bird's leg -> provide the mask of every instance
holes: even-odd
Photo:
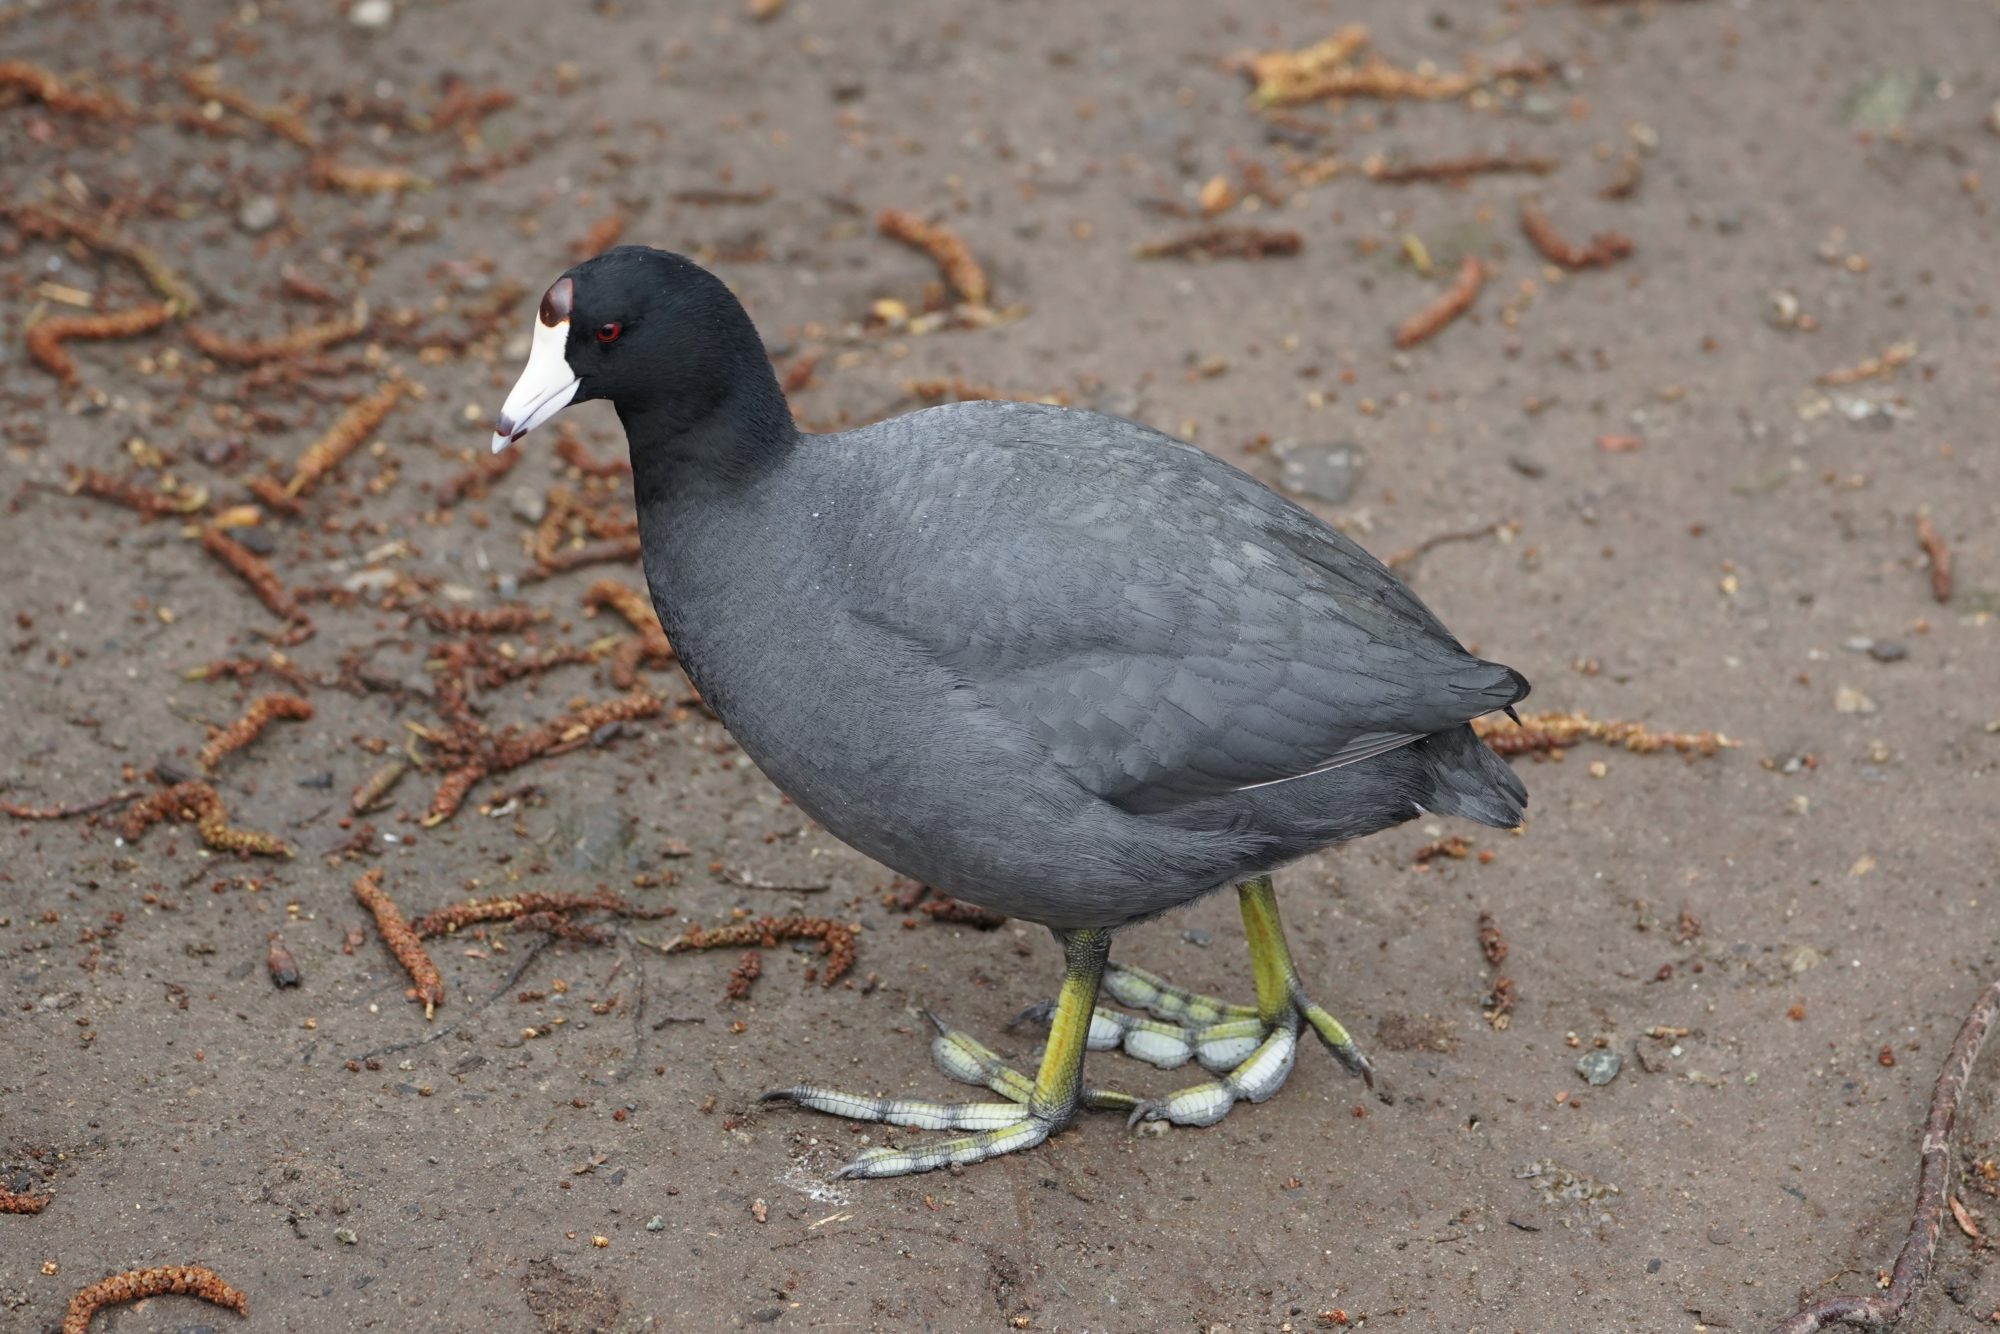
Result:
[[[1335,1017],[1307,997],[1282,931],[1272,880],[1266,875],[1238,884],[1239,902],[1248,941],[1257,996],[1254,1014],[1263,1036],[1241,1061],[1218,1078],[1178,1090],[1162,1098],[1142,1100],[1130,1113],[1130,1121],[1167,1120],[1180,1125],[1209,1125],[1221,1119],[1237,1101],[1262,1102],[1274,1094],[1292,1070],[1300,1027],[1309,1025],[1342,1065],[1372,1084],[1372,1068]],[[1158,1014],[1178,1012],[1207,1015],[1223,1004],[1205,997],[1155,985],[1158,999],[1145,999],[1138,988],[1130,988],[1131,1002]],[[1123,983],[1110,988],[1116,997]]]
[[[1111,963],[1107,967],[1103,990],[1119,1003],[1146,1011],[1157,1017],[1150,1019],[1102,1007],[1094,1011],[1086,1046],[1093,1051],[1116,1050],[1163,1069],[1173,1069],[1193,1059],[1215,1073],[1228,1070],[1245,1058],[1266,1035],[1255,1007],[1231,1004],[1178,988],[1144,969]],[[1054,1009],[1053,1002],[1041,1002],[1021,1012],[1009,1027],[1031,1022],[1047,1022]]]
[[[909,1148],[881,1147],[864,1152],[835,1174],[840,1177],[885,1177],[925,1171],[952,1164],[967,1164],[1034,1146],[1069,1124],[1082,1104],[1134,1109],[1138,1101],[1113,1094],[1088,1094],[1081,1083],[1081,1068],[1092,1015],[1105,967],[1111,933],[1106,928],[1057,932],[1065,954],[1065,974],[1040,1067],[1033,1081],[1005,1066],[995,1054],[974,1039],[943,1026],[933,1045],[934,1054],[948,1075],[998,1091],[1008,1101],[960,1104],[863,1097],[809,1084],[775,1091],[763,1096],[851,1119],[975,1133]]]

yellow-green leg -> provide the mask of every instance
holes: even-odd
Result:
[[[1103,988],[1109,1000],[1153,1016],[1148,1018],[1103,1008],[1094,1011],[1088,1043],[1091,1050],[1117,1049],[1162,1068],[1174,1068],[1193,1060],[1219,1077],[1160,1098],[1142,1101],[1132,1108],[1131,1120],[1162,1119],[1185,1125],[1206,1125],[1220,1119],[1238,1101],[1260,1102],[1275,1094],[1291,1070],[1301,1027],[1310,1027],[1344,1067],[1373,1085],[1372,1068],[1339,1021],[1307,996],[1281,927],[1272,880],[1266,875],[1237,885],[1256,987],[1256,1005],[1239,1005],[1182,989],[1141,968],[1108,963]],[[1022,1013],[1021,1020],[1046,1018],[1052,1007],[1043,1004]]]
[[[1341,1064],[1373,1087],[1373,1068],[1335,1017],[1307,997],[1284,935],[1271,879],[1268,874],[1239,884],[1238,891],[1256,988],[1255,1022],[1263,1035],[1239,1061],[1214,1079],[1181,1089],[1160,1098],[1142,1100],[1129,1115],[1131,1125],[1144,1120],[1166,1120],[1179,1125],[1208,1125],[1222,1119],[1237,1101],[1262,1102],[1276,1093],[1292,1070],[1301,1026],[1310,1026]],[[1114,996],[1165,1019],[1185,1015],[1209,1020],[1229,1009],[1224,1002],[1162,986],[1149,975],[1130,970],[1108,987]]]
[[[955,1078],[992,1089],[1008,1101],[958,1104],[858,1096],[819,1086],[801,1085],[764,1094],[765,1100],[779,1100],[850,1119],[974,1133],[910,1148],[884,1147],[867,1150],[840,1170],[837,1177],[888,1177],[977,1161],[1034,1146],[1070,1123],[1081,1105],[1131,1111],[1139,1107],[1138,1099],[1085,1089],[1080,1073],[1092,1016],[1106,964],[1111,932],[1100,928],[1057,933],[1065,954],[1065,973],[1042,1060],[1033,1081],[1008,1067],[980,1042],[940,1023],[932,1051],[941,1068]]]

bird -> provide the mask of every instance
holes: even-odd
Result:
[[[1235,467],[1178,438],[1122,418],[1053,405],[983,400],[939,405],[833,434],[798,430],[754,322],[721,279],[678,253],[627,244],[572,266],[545,291],[524,367],[493,426],[496,454],[574,403],[609,401],[627,437],[646,583],[683,670],[744,753],[805,813],[840,840],[904,876],[1053,933],[1065,960],[1056,997],[1023,1013],[1049,1030],[1032,1076],[935,1015],[932,1054],[943,1073],[999,1096],[974,1103],[879,1097],[806,1082],[763,1096],[839,1117],[950,1133],[866,1149],[835,1175],[888,1178],[1030,1149],[1090,1108],[1196,1127],[1276,1093],[1308,1028],[1347,1070],[1373,1083],[1372,1065],[1338,1019],[1310,997],[1282,931],[1272,873],[1301,857],[1433,813],[1509,829],[1522,822],[1527,790],[1469,724],[1527,696],[1523,674],[1472,654],[1392,572],[1344,534]],[[1200,995],[1109,955],[1119,930],[1234,887],[1252,960],[1253,1004]],[[1149,1098],[1083,1083],[1084,1052],[1116,1050],[1165,1069],[1196,1061],[1210,1078]]]

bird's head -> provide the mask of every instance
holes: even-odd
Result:
[[[600,398],[611,401],[629,426],[634,418],[658,418],[669,436],[707,417],[735,390],[746,357],[767,378],[771,372],[760,341],[739,303],[718,278],[680,255],[643,246],[621,246],[572,267],[548,288],[538,308],[526,365],[495,420],[492,447],[496,454],[571,404]]]

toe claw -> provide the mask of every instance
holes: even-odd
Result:
[[[1027,1023],[1047,1025],[1055,1009],[1053,1001],[1044,1000],[1026,1007],[1010,1020],[1004,1030],[1011,1033]]]

